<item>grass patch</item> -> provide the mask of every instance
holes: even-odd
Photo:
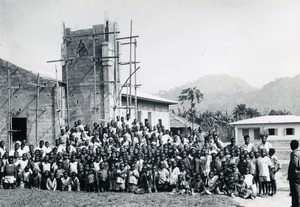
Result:
[[[196,194],[195,196],[185,195],[171,195],[167,193],[163,193],[138,195],[125,193],[93,193],[75,192],[45,191],[37,189],[31,190],[18,189],[14,190],[6,190],[0,189],[0,200],[1,206],[7,206],[11,207],[15,206],[32,207],[51,207],[55,206],[64,207],[80,207],[87,206],[85,207],[102,206],[149,206],[153,207],[158,206],[193,206],[212,207],[210,206],[219,207],[228,207],[239,206],[232,198],[222,195],[202,195]]]

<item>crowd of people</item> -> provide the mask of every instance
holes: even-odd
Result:
[[[280,168],[280,164],[275,155],[275,150],[267,140],[267,135],[261,135],[261,144],[255,146],[248,135],[244,136],[244,142],[241,146],[237,145],[234,138],[230,139],[230,144],[225,145],[220,139],[217,132],[207,133],[199,129],[190,131],[186,136],[179,131],[174,134],[160,125],[151,127],[148,123],[139,123],[135,120],[131,120],[128,114],[126,118],[122,117],[104,124],[95,123],[92,128],[82,124],[81,120],[76,121],[73,127],[61,129],[61,133],[53,146],[47,141],[39,140],[39,146],[27,145],[25,141],[14,143],[14,150],[6,150],[4,141],[0,142],[1,168],[1,182],[4,189],[15,188],[38,188],[46,190],[97,192],[127,192],[139,194],[159,192],[169,192],[173,194],[222,194],[254,199],[258,195],[263,197],[275,195],[277,190],[275,175]]]

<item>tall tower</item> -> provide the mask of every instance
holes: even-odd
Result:
[[[113,114],[114,98],[113,99],[114,86],[113,81],[115,80],[114,73],[114,41],[114,29],[113,24],[107,20],[105,24],[95,25],[92,28],[73,31],[69,28],[64,28],[64,40],[61,51],[62,59],[69,61],[63,63],[63,81],[67,83],[66,92],[67,96],[66,99],[70,122],[69,124],[71,127],[76,120],[81,119],[87,124],[91,125],[95,122],[107,121],[113,118]]]

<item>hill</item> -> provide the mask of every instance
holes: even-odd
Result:
[[[181,86],[175,88],[168,91],[160,91],[157,95],[171,99],[176,100],[177,100],[182,90],[188,87],[193,87],[195,86],[200,89],[201,92],[205,94],[218,93],[224,93],[222,92],[231,93],[244,92],[248,92],[256,90],[256,89],[248,84],[245,80],[227,75],[223,74],[224,75],[207,75],[200,78],[195,81],[191,82],[189,82]]]
[[[198,107],[202,111],[208,110],[213,111],[225,111],[232,112],[233,108],[238,104],[244,103],[250,107],[256,108],[263,113],[267,113],[272,109],[285,109],[297,115],[300,115],[300,74],[292,78],[281,78],[270,82],[260,89],[255,88],[249,85],[245,80],[227,75],[210,75],[204,76],[193,82],[190,82],[183,85],[167,91],[160,91],[157,95],[178,101],[178,96],[181,92],[182,89],[197,86],[204,95],[204,99]],[[173,108],[177,108],[177,106],[173,106]]]

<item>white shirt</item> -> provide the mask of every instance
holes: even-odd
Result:
[[[269,167],[270,165],[271,167],[271,161],[269,157],[267,156],[263,157],[259,157],[257,160],[258,169],[259,173],[259,176],[268,176],[266,177],[270,176]]]

